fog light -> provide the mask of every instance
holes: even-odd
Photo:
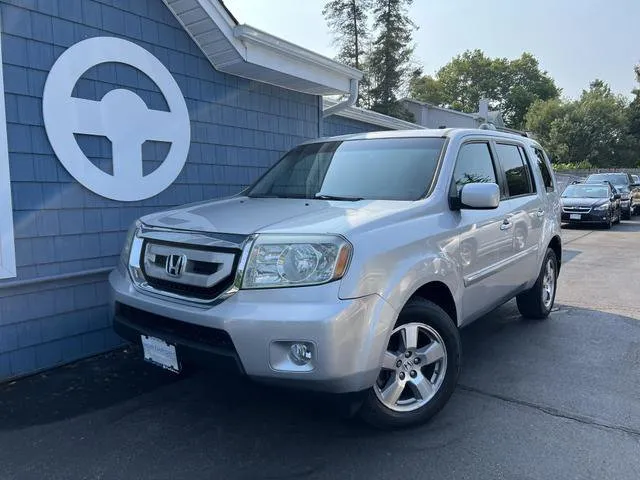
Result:
[[[312,359],[312,355],[311,348],[308,344],[304,343],[295,343],[290,346],[289,356],[292,361],[297,365],[301,366],[309,363]]]

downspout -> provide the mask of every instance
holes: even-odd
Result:
[[[323,113],[323,118],[336,114],[341,111],[354,105],[358,99],[359,85],[359,81],[352,78],[350,81],[350,89],[349,96],[343,101],[324,110]]]

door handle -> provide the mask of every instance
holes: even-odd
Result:
[[[544,216],[545,214],[544,210],[542,209],[538,209],[536,213],[537,217],[539,217],[539,218]]]
[[[505,218],[503,222],[500,226],[500,229],[504,231],[505,230],[507,230],[511,228],[513,224],[512,223],[509,219]]]

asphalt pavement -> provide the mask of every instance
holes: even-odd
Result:
[[[464,364],[459,386],[446,408],[427,426],[396,432],[377,432],[341,416],[326,397],[264,387],[239,378],[214,376],[206,371],[179,378],[140,362],[136,350],[115,352],[0,387],[0,479],[108,479],[131,478],[176,479],[369,479],[388,478],[477,479],[640,479],[640,314],[636,309],[640,266],[640,221],[634,220],[608,230],[564,229],[566,263],[562,269],[556,308],[547,322],[522,321],[512,301],[463,331]]]

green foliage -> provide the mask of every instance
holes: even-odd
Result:
[[[628,108],[627,114],[628,128],[629,133],[640,147],[640,86],[632,92],[634,94],[634,98]],[[640,85],[640,64],[635,67],[636,78]]]
[[[562,171],[585,170],[589,170],[593,168],[593,165],[587,161],[575,163],[554,163],[553,166],[554,171],[562,172]]]
[[[371,52],[368,59],[368,73],[371,84],[370,95],[370,102],[372,110],[392,116],[409,120],[413,120],[413,115],[405,109],[399,101],[398,95],[406,83],[410,74],[412,53],[414,49],[412,43],[413,31],[416,27],[408,16],[407,11],[408,6],[412,4],[413,0],[374,0],[373,17],[373,25],[378,33],[373,42]]]
[[[370,37],[368,22],[368,13],[372,6],[372,0],[330,0],[325,5],[322,12],[334,36],[334,42],[338,49],[337,60],[356,69],[362,69],[366,63],[365,56],[366,46]],[[364,79],[360,87],[362,92],[367,89],[367,79]],[[357,102],[361,103],[360,95]]]
[[[556,163],[571,164],[581,164],[585,162],[595,167],[628,166],[635,166],[638,160],[634,148],[634,140],[628,132],[628,116],[626,101],[623,97],[613,94],[609,86],[601,80],[595,80],[579,99],[574,101],[563,101],[556,99],[545,101],[538,101],[533,104],[526,116],[526,124],[527,130],[534,132]]]
[[[514,60],[487,57],[481,50],[467,51],[456,57],[438,71],[435,77],[427,76],[415,76],[410,83],[410,93],[412,98],[469,113],[477,112],[480,100],[484,98],[489,100],[490,109],[502,110],[506,125],[518,129],[524,126],[526,113],[535,101],[557,98],[560,93],[553,80],[546,72],[540,70],[538,60],[530,53],[523,53],[521,57]]]

